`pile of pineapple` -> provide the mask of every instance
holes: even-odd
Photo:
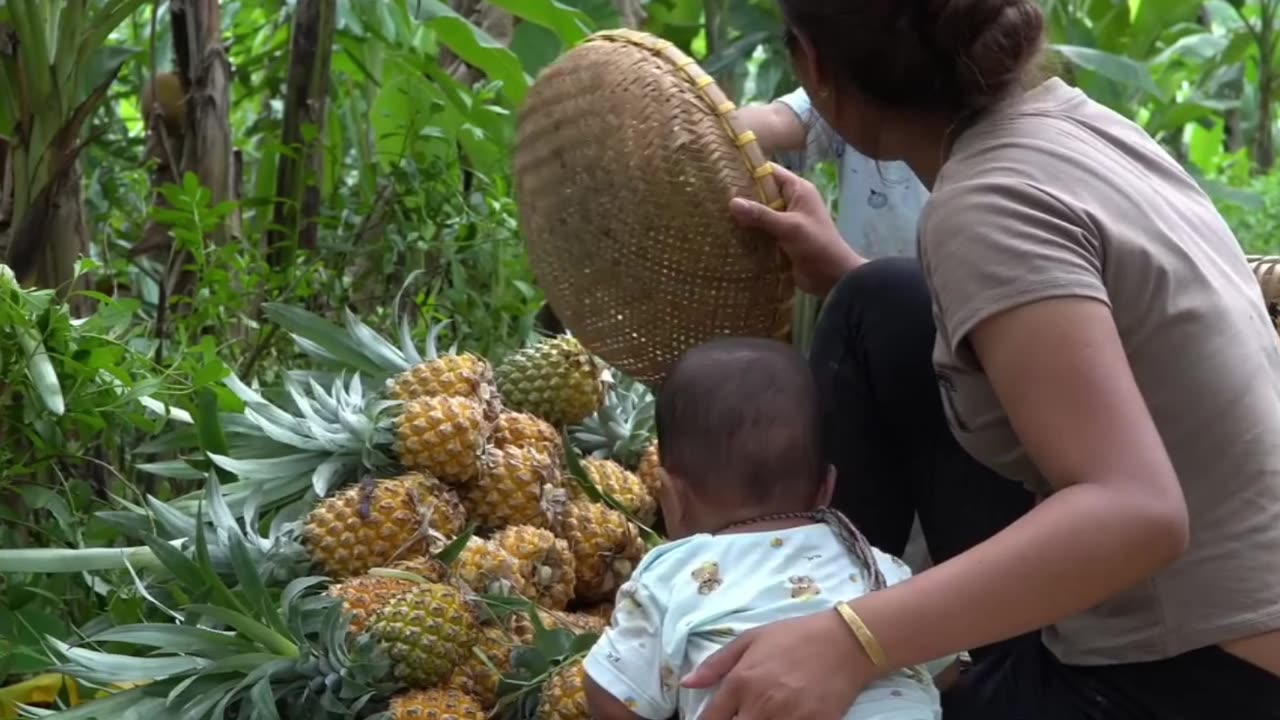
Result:
[[[563,629],[588,636],[604,630],[615,594],[645,554],[658,518],[656,448],[639,415],[637,393],[616,390],[605,368],[571,336],[549,338],[515,352],[496,366],[472,353],[431,354],[387,379],[385,395],[397,404],[392,450],[402,471],[383,478],[367,478],[318,501],[302,521],[304,546],[316,570],[334,581],[327,593],[341,600],[354,632],[373,635],[391,658],[393,676],[411,690],[391,699],[392,718],[482,718],[511,699],[502,677],[512,670],[513,650],[534,644],[535,627]],[[538,717],[560,720],[587,717],[579,659],[554,670],[542,688]],[[527,608],[517,612],[495,612],[495,597],[512,600],[503,607]]]

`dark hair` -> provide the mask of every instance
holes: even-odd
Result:
[[[794,32],[804,36],[813,46],[819,61],[836,81],[892,108],[944,112],[958,117],[982,112],[1021,87],[1030,79],[1044,46],[1045,20],[1036,0],[779,0],[785,17],[789,44],[794,42]]]
[[[656,425],[662,465],[669,472],[678,476],[703,498],[724,492],[736,499],[762,503],[781,496],[791,497],[800,492],[813,493],[825,477],[826,465],[822,446],[821,413],[816,384],[804,358],[789,345],[768,339],[724,338],[709,341],[683,354],[663,384],[656,402]]]

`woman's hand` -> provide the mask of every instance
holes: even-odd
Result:
[[[812,183],[774,164],[773,170],[786,206],[785,211],[775,211],[760,203],[738,198],[731,202],[730,209],[735,221],[742,227],[761,231],[773,237],[792,262],[797,287],[811,294],[825,296],[842,277],[867,261],[851,249],[840,235],[817,188]]]
[[[865,685],[873,679],[874,668],[855,637],[835,610],[769,624],[749,631],[707,659],[681,682],[686,687],[700,689],[711,688],[721,683],[699,718],[703,720],[837,720],[845,715]]]

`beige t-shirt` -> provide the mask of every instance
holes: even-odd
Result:
[[[1280,627],[1280,348],[1257,284],[1234,236],[1194,180],[1140,128],[1055,78],[1003,106],[960,137],[933,190],[921,220],[920,255],[932,292],[938,336],[933,359],[950,424],[961,444],[982,463],[1040,493],[1050,488],[1022,447],[974,355],[967,336],[984,319],[1018,305],[1064,295],[1094,298],[1110,305],[1136,379],[1176,469],[1190,511],[1191,549],[1163,573],[1091,610],[1045,630],[1045,642],[1065,663],[1100,664],[1154,660]]]

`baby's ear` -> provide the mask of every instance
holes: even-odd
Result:
[[[834,465],[828,465],[827,472],[825,478],[819,490],[818,507],[828,507],[833,497],[837,476],[837,472]]]

